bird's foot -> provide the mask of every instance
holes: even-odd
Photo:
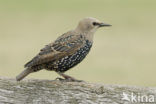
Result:
[[[63,78],[64,76],[64,79],[60,78],[57,78],[58,80],[68,82],[85,82],[82,80],[78,80],[70,76],[63,73],[58,72],[58,74],[62,76]]]
[[[64,81],[65,79],[57,77],[55,80]]]
[[[82,80],[78,80],[74,78],[67,78],[65,79],[61,78],[57,78],[55,79],[63,82],[85,82]]]
[[[69,78],[64,79],[69,82],[85,82],[83,80],[79,80],[71,77]]]

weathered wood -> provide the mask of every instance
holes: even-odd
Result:
[[[156,88],[134,87],[127,86],[121,85],[107,85],[91,83],[81,82],[63,82],[59,81],[41,80],[24,80],[20,82],[17,82],[13,79],[4,78],[0,78],[0,104],[132,104],[132,102],[130,101],[122,100],[122,98],[123,92],[130,95],[132,93],[140,95],[152,95],[156,97]]]

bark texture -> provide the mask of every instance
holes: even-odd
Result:
[[[132,93],[142,95],[154,95],[156,98],[156,88],[140,87],[129,86],[121,85],[108,85],[92,83],[82,82],[64,82],[53,80],[55,81],[45,80],[34,80],[36,79],[30,80],[24,80],[20,82],[16,82],[15,79],[1,78],[0,79],[0,104],[132,104],[132,102],[130,101],[122,100],[123,92],[129,95]],[[136,103],[139,104],[144,104],[142,103]],[[156,101],[155,103],[152,104],[156,104]]]

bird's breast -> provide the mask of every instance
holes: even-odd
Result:
[[[82,61],[86,56],[89,52],[92,46],[92,43],[90,41],[86,40],[85,45],[78,50],[74,53],[71,55],[66,56],[55,62],[55,65],[52,66],[54,67],[50,68],[56,71],[63,72],[64,72],[73,67]]]

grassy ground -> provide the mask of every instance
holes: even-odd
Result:
[[[1,0],[0,3],[0,76],[5,76],[14,77],[18,74],[23,70],[23,65],[39,52],[39,49],[43,48],[47,44],[55,40],[58,36],[67,31],[74,28],[79,20],[85,17],[91,16],[99,19],[100,20],[113,25],[113,27],[109,28],[101,29],[96,33],[93,47],[87,58],[79,65],[66,73],[80,79],[82,79],[91,82],[97,82],[109,84],[126,84],[130,85],[151,86],[156,86],[156,34],[156,28],[155,30],[156,22],[155,20],[156,16],[156,5],[155,7],[156,1],[154,0],[87,0],[67,0],[69,1],[39,0],[34,1],[28,0],[23,1],[17,0]],[[53,72],[42,71],[29,75],[28,79],[29,78],[50,79],[54,79],[59,76]]]

